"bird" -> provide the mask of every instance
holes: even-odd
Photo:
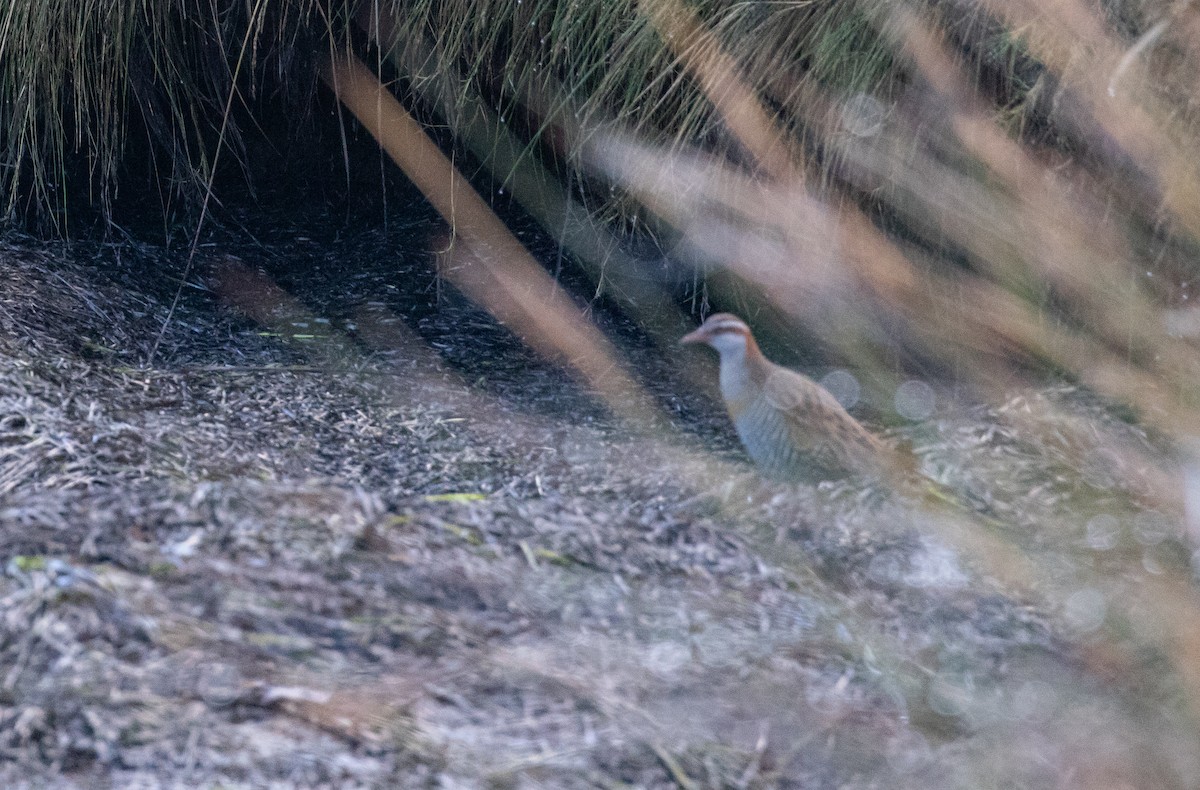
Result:
[[[705,344],[716,350],[720,357],[719,382],[724,403],[746,453],[768,477],[819,482],[853,477],[886,478],[906,464],[899,454],[852,417],[831,393],[810,378],[770,361],[763,355],[747,323],[729,313],[717,313],[708,317],[700,327],[680,338],[682,344]]]

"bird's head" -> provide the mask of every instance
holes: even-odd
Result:
[[[680,343],[703,343],[713,347],[724,359],[727,355],[736,356],[744,354],[754,343],[750,329],[742,320],[729,313],[717,313],[712,315],[697,329],[681,338]]]

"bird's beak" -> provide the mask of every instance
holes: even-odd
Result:
[[[697,329],[683,336],[679,341],[680,344],[688,344],[705,342],[706,338],[701,329]]]

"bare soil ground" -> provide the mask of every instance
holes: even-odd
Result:
[[[815,488],[764,483],[745,462],[713,398],[686,385],[678,353],[660,351],[599,303],[591,311],[669,416],[670,426],[652,434],[623,428],[588,393],[438,281],[422,254],[379,261],[379,250],[420,249],[416,226],[317,243],[293,227],[239,250],[240,264],[206,247],[187,273],[180,252],[133,245],[46,245],[13,235],[0,242],[0,787],[786,787],[791,788],[1198,787],[1200,754],[1184,698],[1163,654],[1142,638],[1104,637],[1129,647],[1105,674],[1087,649],[1123,579],[1098,588],[1090,575],[1123,550],[1166,564],[1188,562],[1169,517],[1140,509],[1121,458],[1090,457],[1079,436],[1158,453],[1142,433],[1073,389],[1020,395],[998,409],[944,406],[932,421],[904,429],[931,473],[971,495],[1046,572],[1031,586],[1015,586],[937,537],[948,518],[852,483]]]

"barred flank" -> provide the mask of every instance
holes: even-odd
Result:
[[[801,420],[799,426],[789,424],[789,419],[796,421],[796,414],[787,415],[774,406],[765,396],[751,400],[734,415],[735,428],[748,454],[764,471],[773,476],[798,479],[822,480],[876,471],[875,455],[876,449],[869,436],[852,424],[844,424],[830,417],[837,417],[823,410],[813,410],[822,418],[806,432]]]

